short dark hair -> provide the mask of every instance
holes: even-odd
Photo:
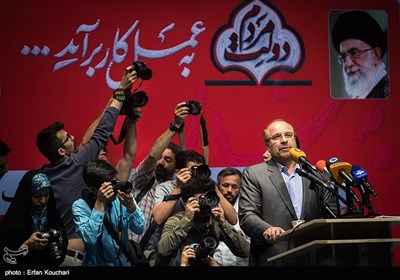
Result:
[[[186,150],[179,153],[179,154],[176,158],[176,169],[180,169],[185,168],[188,162],[194,162],[200,164],[205,164],[205,160],[204,156],[193,150]]]
[[[181,147],[176,144],[172,142],[168,144],[167,148],[171,150],[175,155],[175,158],[179,156],[179,154],[183,151]]]
[[[64,128],[64,122],[56,122],[43,129],[39,132],[36,138],[36,145],[41,153],[51,162],[56,160],[60,158],[60,156],[58,153],[58,148],[62,143],[61,139],[57,138],[57,133]]]
[[[230,167],[228,167],[223,169],[218,173],[217,178],[217,182],[219,183],[223,177],[235,175],[238,175],[241,179],[242,177],[242,172],[236,168]]]
[[[93,187],[99,189],[104,182],[108,182],[113,180],[118,173],[117,169],[106,160],[95,159],[97,160],[92,160],[86,163],[83,168],[82,176],[85,183],[88,187]]]
[[[0,157],[6,156],[7,154],[11,152],[11,149],[7,144],[0,140]]]
[[[189,198],[194,196],[196,194],[202,194],[212,190],[215,190],[216,186],[216,182],[212,179],[211,178],[203,179],[200,180],[196,178],[192,178],[186,183],[185,188],[182,189],[181,197],[184,202],[186,202]]]

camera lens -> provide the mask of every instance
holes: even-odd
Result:
[[[146,105],[149,99],[145,92],[143,91],[138,91],[132,95],[132,106],[130,107],[142,107]]]
[[[209,168],[207,164],[202,164],[198,166],[192,166],[190,170],[192,177],[194,177],[203,180],[210,178],[211,174],[211,170]]]
[[[120,190],[125,193],[129,194],[132,190],[133,187],[131,182],[129,181],[120,181],[114,180],[116,181],[112,181],[112,183],[113,189],[115,194]]]
[[[199,101],[193,100],[189,100],[186,104],[186,105],[189,109],[189,114],[196,115],[200,114],[202,109],[202,107]]]
[[[210,255],[215,248],[217,248],[217,247],[219,243],[215,236],[210,234],[204,237],[196,248],[195,250],[196,258],[196,259],[200,260],[204,259],[209,255]]]

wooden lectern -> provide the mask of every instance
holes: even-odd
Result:
[[[290,261],[299,266],[392,266],[392,252],[395,244],[400,244],[400,238],[392,238],[392,227],[400,225],[400,218],[395,217],[383,218],[385,217],[376,218],[316,219],[300,225],[297,227],[287,231],[279,238],[279,242],[285,242],[290,250],[266,259],[272,266],[275,261]]]

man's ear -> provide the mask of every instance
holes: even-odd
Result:
[[[380,62],[382,58],[382,51],[379,47],[375,47],[377,48],[374,48],[373,52],[375,57],[375,61],[376,61]]]
[[[65,157],[67,154],[64,148],[63,149],[62,147],[58,149],[58,153],[61,157]]]

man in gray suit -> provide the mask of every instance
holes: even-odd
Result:
[[[283,119],[277,119],[268,124],[264,131],[263,137],[267,147],[271,154],[271,160],[245,168],[243,172],[241,191],[241,198],[239,202],[239,219],[242,230],[251,238],[250,259],[250,265],[260,266],[268,265],[267,258],[286,251],[288,246],[287,242],[277,242],[277,238],[284,232],[292,227],[291,221],[300,220],[308,221],[319,218],[328,218],[321,206],[324,202],[333,213],[337,213],[337,199],[331,192],[314,185],[307,179],[300,176],[295,170],[300,167],[292,158],[289,152],[290,148],[296,147],[295,131],[292,125]],[[276,262],[270,265],[296,265],[292,262]]]

